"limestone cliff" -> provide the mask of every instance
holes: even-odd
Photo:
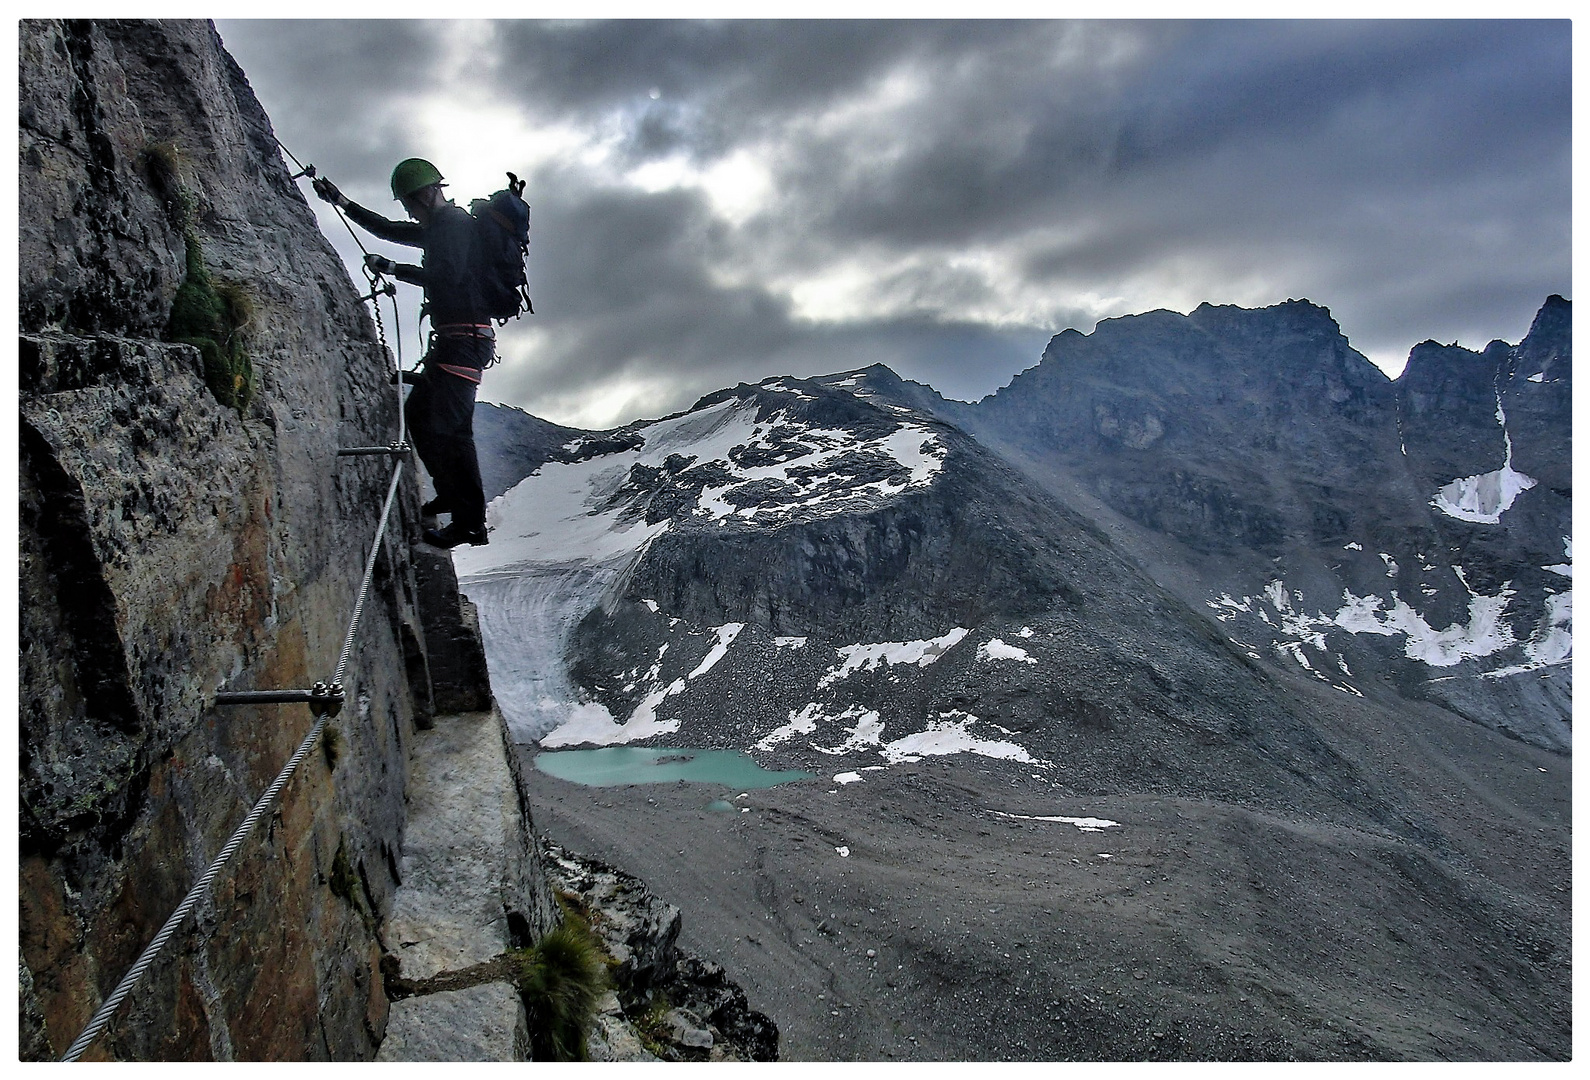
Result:
[[[21,1057],[56,1058],[66,1049],[312,727],[304,705],[215,706],[219,690],[302,688],[333,677],[394,468],[390,457],[337,457],[339,446],[389,444],[397,435],[397,401],[375,324],[282,162],[265,113],[206,22],[26,21],[20,22],[20,845]],[[490,708],[477,641],[447,558],[410,551],[419,523],[415,467],[406,467],[345,677],[346,702],[322,741],[86,1057],[122,1059],[370,1059],[386,1028],[381,931],[401,874],[410,742],[436,711]],[[544,903],[525,926],[551,918]]]

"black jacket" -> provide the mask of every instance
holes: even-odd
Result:
[[[351,201],[345,211],[353,221],[377,237],[391,242],[423,249],[421,265],[399,264],[396,273],[398,280],[423,287],[426,307],[433,328],[451,324],[489,324],[492,320],[483,310],[473,277],[471,257],[475,234],[474,221],[468,212],[450,203],[437,208],[427,226],[411,221],[392,221]]]

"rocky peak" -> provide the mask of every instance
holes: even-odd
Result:
[[[1570,371],[1554,372],[1553,365],[1570,360],[1572,332],[1571,303],[1561,296],[1553,293],[1545,302],[1537,314],[1525,339],[1518,347],[1517,353],[1521,377],[1532,378],[1537,372],[1548,378],[1566,377]]]
[[[1425,653],[1406,674],[1488,655],[1496,672],[1531,671],[1559,650],[1563,606],[1559,593],[1569,519],[1570,304],[1553,296],[1518,347],[1495,341],[1482,352],[1430,341],[1414,347],[1403,375],[1390,381],[1350,345],[1326,309],[1302,300],[1254,311],[1205,304],[1186,317],[1166,311],[1107,321],[1087,336],[1071,330],[1053,338],[1041,364],[971,410],[964,423],[977,437],[1029,464],[1044,484],[1063,494],[1092,519],[1122,533],[1147,562],[1164,567],[1162,580],[1194,599],[1182,582],[1200,579],[1217,608],[1228,599],[1258,619],[1295,623],[1305,595],[1331,623],[1345,597],[1369,597],[1466,636],[1457,653]],[[1556,745],[1565,705],[1558,680],[1517,681],[1545,694],[1528,736]],[[1507,691],[1464,693],[1464,712],[1515,728]],[[1517,620],[1491,630],[1472,610],[1482,596]],[[1430,680],[1441,697],[1462,686],[1497,688],[1496,680],[1464,683]],[[1418,622],[1405,645],[1410,658],[1430,640]],[[1285,610],[1253,607],[1269,588]],[[1300,648],[1298,637],[1283,635],[1282,648]],[[1221,608],[1221,618],[1241,621],[1235,609]]]

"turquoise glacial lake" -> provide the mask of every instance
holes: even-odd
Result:
[[[796,770],[766,770],[747,754],[739,751],[617,746],[585,750],[542,752],[533,761],[539,770],[559,779],[599,787],[683,781],[717,785],[742,790],[767,788],[780,784],[815,777],[813,773]]]

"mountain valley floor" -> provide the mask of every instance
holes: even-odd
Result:
[[[1082,796],[1033,778],[1031,767],[961,754],[865,772],[861,782],[833,783],[840,759],[820,778],[741,794],[687,782],[595,788],[560,781],[533,768],[534,747],[520,746],[527,797],[537,828],[559,843],[626,868],[683,911],[682,947],[723,965],[780,1028],[782,1060],[1566,1060],[1571,1054],[1570,759],[1501,736],[1434,708],[1415,710],[1402,725],[1343,725],[1337,746],[1377,773],[1394,775],[1417,814],[1442,837],[1430,846],[1269,808],[1262,811],[1167,793]],[[1119,824],[1089,830],[1048,818],[1096,818]]]

